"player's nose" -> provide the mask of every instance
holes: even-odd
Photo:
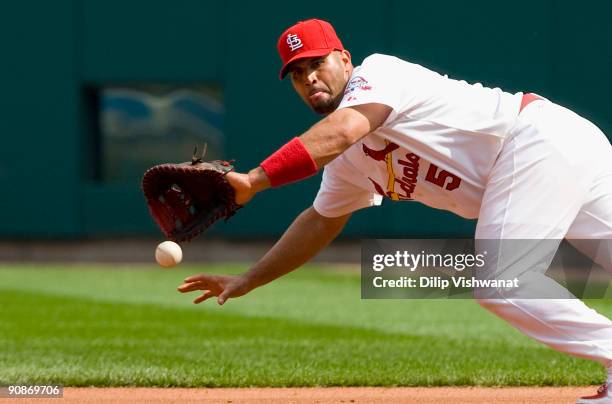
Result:
[[[306,77],[306,80],[308,85],[312,86],[312,85],[317,83],[317,78],[316,71],[312,70]]]

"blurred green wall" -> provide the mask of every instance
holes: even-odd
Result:
[[[274,48],[278,34],[296,20],[317,17],[331,21],[357,63],[372,52],[394,54],[458,78],[515,91],[534,91],[573,109],[595,122],[608,134],[612,134],[609,95],[612,91],[612,46],[611,2],[530,1],[494,2],[479,0],[465,2],[367,1],[340,2],[312,1],[305,3],[180,0],[167,1],[141,0],[64,0],[53,2],[6,2],[1,18],[3,61],[0,69],[3,85],[1,132],[4,143],[0,153],[0,184],[4,192],[0,224],[1,238],[70,238],[94,236],[159,234],[149,217],[137,183],[109,185],[95,181],[91,171],[96,158],[91,123],[91,88],[112,84],[154,83],[219,83],[223,87],[226,110],[226,158],[237,158],[239,171],[251,169],[277,147],[318,120],[293,93],[289,83],[277,80],[279,61]],[[452,236],[471,235],[475,223],[413,203],[387,203],[382,207],[356,213],[344,234],[353,236],[448,235]],[[300,211],[310,205],[318,187],[319,177],[301,183],[264,193],[227,224],[218,224],[209,234],[241,237],[278,235]]]

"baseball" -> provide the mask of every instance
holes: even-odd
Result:
[[[165,268],[169,268],[174,266],[180,263],[182,259],[182,251],[180,246],[176,243],[172,241],[164,241],[158,245],[155,251],[155,258],[159,265]]]

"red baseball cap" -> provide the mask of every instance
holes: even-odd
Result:
[[[331,24],[325,21],[317,19],[310,19],[305,21],[300,21],[283,32],[278,41],[277,46],[279,54],[283,64],[280,73],[280,79],[283,79],[287,72],[288,65],[292,62],[304,58],[324,56],[329,54],[334,50],[345,50],[334,29]]]

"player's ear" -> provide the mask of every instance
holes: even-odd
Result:
[[[351,63],[351,55],[349,51],[347,50],[343,50],[341,51],[342,55],[342,59],[345,64],[350,63]]]
[[[342,50],[341,53],[341,59],[343,63],[345,74],[348,78],[352,73],[352,68],[351,55],[349,51],[347,50]]]

